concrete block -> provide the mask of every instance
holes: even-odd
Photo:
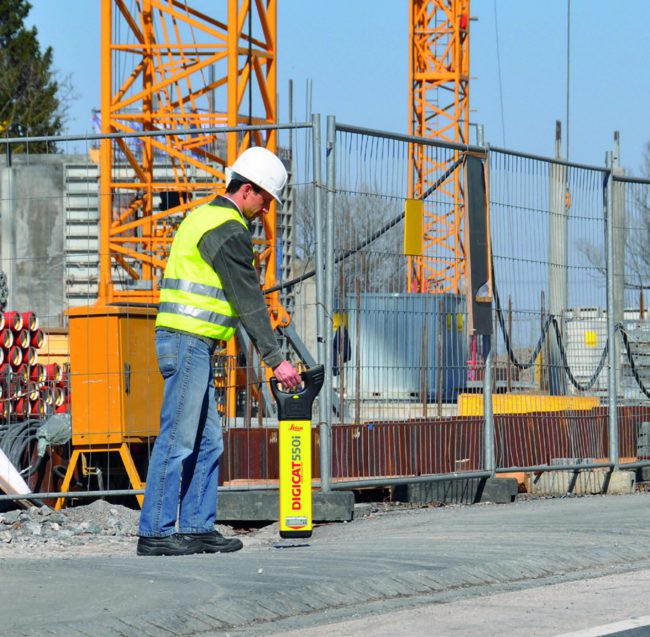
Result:
[[[227,491],[219,491],[217,517],[218,522],[246,521],[269,522],[277,521],[279,513],[279,500],[278,491],[272,490]],[[318,492],[313,492],[313,519],[320,522],[349,521],[354,518],[354,494],[350,491],[337,491],[326,493]]]
[[[535,495],[554,496],[562,496],[568,493],[576,495],[584,495],[608,493],[613,494],[624,494],[633,493],[635,489],[635,473],[631,471],[616,471],[610,472],[605,469],[595,469],[593,470],[565,471],[549,471],[535,475],[529,474],[525,482],[528,492]]]
[[[468,479],[466,480],[445,480],[425,482],[417,482],[395,485],[392,492],[392,500],[417,504],[428,504],[433,502],[470,504],[474,502],[478,479]]]
[[[480,502],[511,503],[514,499],[518,489],[517,480],[513,478],[490,478],[486,479],[474,478],[441,480],[425,482],[417,482],[397,485],[393,488],[392,497],[393,501],[426,504],[433,502],[468,504]]]
[[[353,491],[334,491],[327,493],[319,492],[313,493],[313,517],[315,521],[327,522],[340,521],[349,521],[353,519],[354,515],[355,498]]]
[[[606,485],[606,494],[630,494],[635,492],[636,482],[636,473],[633,471],[618,470],[611,472],[608,483]]]
[[[372,515],[373,511],[373,504],[369,502],[364,502],[362,503],[356,503],[354,506],[354,519],[364,518]]]
[[[476,502],[510,503],[514,501],[518,492],[518,482],[516,478],[504,478],[494,477],[482,481],[477,494]]]

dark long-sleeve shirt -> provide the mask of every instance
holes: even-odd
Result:
[[[198,249],[204,260],[211,265],[220,277],[226,298],[234,307],[240,318],[242,325],[250,337],[265,363],[271,367],[275,367],[282,362],[283,357],[271,325],[266,304],[260,288],[259,278],[253,264],[253,248],[251,232],[239,222],[233,220],[224,223],[204,235],[199,242]],[[237,206],[228,198],[219,196],[210,204],[237,210]]]

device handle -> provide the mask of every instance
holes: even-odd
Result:
[[[279,388],[279,384],[276,378],[270,378],[271,391],[278,406],[278,416],[279,420],[295,419],[298,420],[311,420],[311,412],[313,402],[319,393],[324,381],[324,368],[322,364],[300,373],[303,383],[303,387],[297,390],[285,391]]]

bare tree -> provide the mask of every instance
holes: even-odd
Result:
[[[650,189],[647,185],[643,184],[637,187],[629,186],[630,190],[625,200],[625,284],[626,289],[641,289],[650,287],[650,251],[648,247],[650,243]],[[604,283],[604,279],[606,275],[606,253],[602,248],[585,239],[576,241],[577,248],[597,272],[598,280]],[[644,154],[644,175],[650,178],[650,141]]]

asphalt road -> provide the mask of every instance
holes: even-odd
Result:
[[[476,596],[469,590],[466,597],[446,601],[426,602],[402,610],[368,609],[355,618],[309,626],[305,629],[298,627],[255,633],[269,637],[327,637],[342,635],[349,637],[394,637],[398,635],[460,637],[598,637],[612,633],[620,637],[647,637],[650,633],[650,611],[648,599],[650,588],[650,569],[600,577],[540,586],[527,582],[520,590]],[[242,631],[233,635],[253,633]]]
[[[235,554],[150,558],[135,557],[135,542],[127,551],[42,558],[4,558],[0,563],[0,616],[2,637],[46,636],[85,637],[199,635],[422,635],[556,635],[650,614],[650,494],[536,500],[504,505],[488,504],[405,510],[361,518],[347,524],[317,526],[311,539],[296,544],[278,540],[273,527],[245,539],[245,550]],[[581,610],[569,616],[560,611],[584,601],[602,576],[615,577]],[[616,592],[623,599],[637,599],[639,603],[626,606],[614,601]]]

